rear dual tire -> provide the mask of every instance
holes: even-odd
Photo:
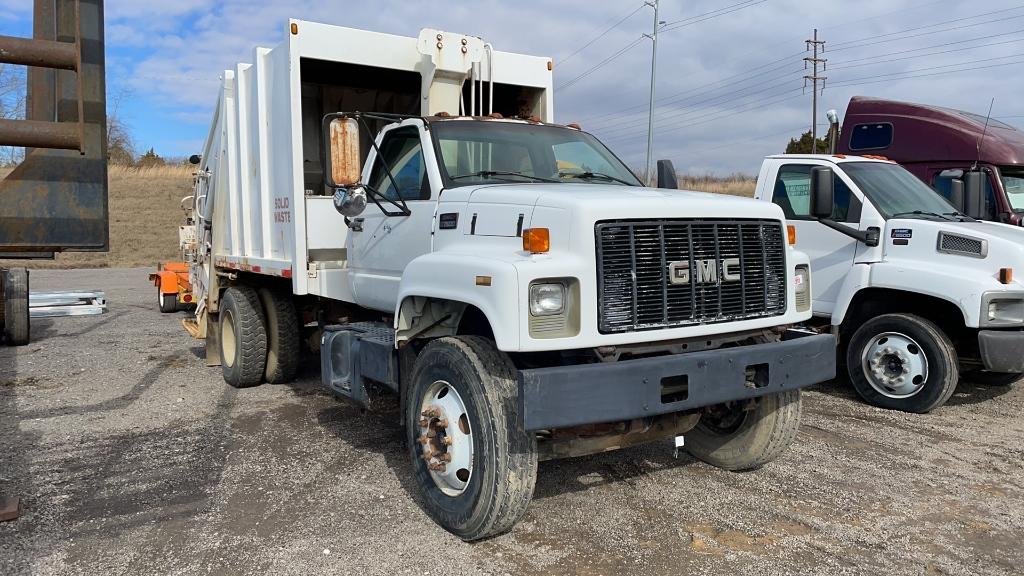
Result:
[[[300,351],[298,317],[291,295],[280,291],[264,288],[257,290],[249,286],[239,285],[227,289],[222,297],[220,317],[222,369],[225,381],[233,387],[242,388],[258,385],[264,380],[269,383],[285,383],[294,379],[299,365]]]
[[[726,470],[737,471],[756,469],[778,458],[795,439],[800,425],[802,409],[800,389],[759,397],[750,404],[736,403],[712,407],[701,418],[696,427],[685,435],[685,448],[690,454],[707,463]]]

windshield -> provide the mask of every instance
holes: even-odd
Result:
[[[616,185],[641,186],[640,182],[625,165],[594,137],[584,132],[564,127],[496,121],[449,120],[431,123],[431,129],[438,143],[448,186],[504,182],[586,182]]]
[[[1001,167],[1000,171],[1003,187],[1011,207],[1015,211],[1024,211],[1024,168],[1018,167]]]
[[[842,169],[865,194],[882,214],[885,218],[900,217],[920,217],[929,218],[936,214],[940,218],[955,212],[955,208],[931,188],[899,165],[879,162],[848,162],[842,164]]]

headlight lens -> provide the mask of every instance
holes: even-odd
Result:
[[[810,275],[808,266],[804,265],[796,266],[794,281],[796,306],[798,312],[804,312],[810,309],[811,302],[810,293]]]
[[[565,304],[565,286],[560,283],[545,283],[543,284],[535,284],[530,286],[529,297],[530,313],[535,316],[544,316],[562,314]]]
[[[988,305],[987,313],[989,321],[1008,324],[1017,324],[1024,323],[1024,300],[1016,299],[1003,299],[999,300],[991,300]]]

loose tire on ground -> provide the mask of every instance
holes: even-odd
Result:
[[[219,317],[221,354],[223,377],[228,384],[237,388],[242,388],[257,385],[262,381],[266,364],[267,338],[261,304],[256,291],[248,286],[237,286],[226,289],[222,298]]]
[[[852,336],[847,352],[847,371],[855,390],[868,403],[879,407],[917,413],[926,413],[942,405],[952,396],[959,379],[958,355],[949,337],[930,320],[911,314],[884,314],[868,320]],[[893,385],[891,378],[900,374],[900,367],[906,367],[905,381]],[[880,368],[883,372],[882,376],[872,376],[871,371]],[[879,360],[879,365],[872,365],[873,360]],[[889,379],[889,389],[883,377]]]
[[[973,383],[991,386],[1008,386],[1015,383],[1024,378],[1024,374],[1020,373],[1007,373],[991,372],[983,370],[972,370],[963,374],[963,379]]]
[[[21,268],[4,271],[2,303],[4,308],[3,325],[3,342],[10,346],[20,346],[28,344],[30,337],[29,295],[29,273],[27,269]]]
[[[294,379],[299,366],[300,354],[300,340],[298,316],[291,294],[267,288],[261,288],[258,293],[266,321],[267,350],[265,372],[265,381],[273,384],[290,382]]]
[[[421,492],[424,509],[439,525],[466,541],[482,539],[508,531],[524,513],[532,497],[535,484],[538,458],[535,435],[521,429],[519,425],[515,370],[508,357],[500,352],[490,340],[474,336],[440,338],[430,343],[421,351],[415,362],[405,414],[406,431],[415,480]],[[428,445],[421,442],[423,438],[432,443],[449,435],[457,439],[451,446],[442,448],[448,456],[464,454],[462,442],[470,441],[471,457],[469,467],[451,471],[465,484],[455,481],[442,490],[443,480],[436,480],[423,456]],[[453,389],[465,414],[448,414],[451,404],[435,417],[429,416],[432,399],[448,396]],[[436,429],[435,425],[442,417],[449,428]],[[431,438],[427,438],[426,431],[436,432]],[[427,429],[421,425],[429,421]],[[436,457],[431,463],[438,465]]]
[[[177,294],[167,294],[163,293],[160,287],[157,287],[158,301],[161,313],[172,313],[178,310]]]
[[[802,405],[799,389],[765,396],[755,400],[752,408],[737,402],[729,406],[713,407],[711,411],[703,415],[695,428],[685,435],[685,448],[691,454],[709,464],[726,470],[737,471],[755,469],[779,457],[795,438],[800,425]]]

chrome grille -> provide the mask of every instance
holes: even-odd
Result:
[[[784,314],[786,306],[785,243],[781,222],[769,220],[670,220],[642,221],[624,220],[599,223],[595,226],[599,285],[598,306],[599,328],[602,333],[625,332],[750,319]]]

